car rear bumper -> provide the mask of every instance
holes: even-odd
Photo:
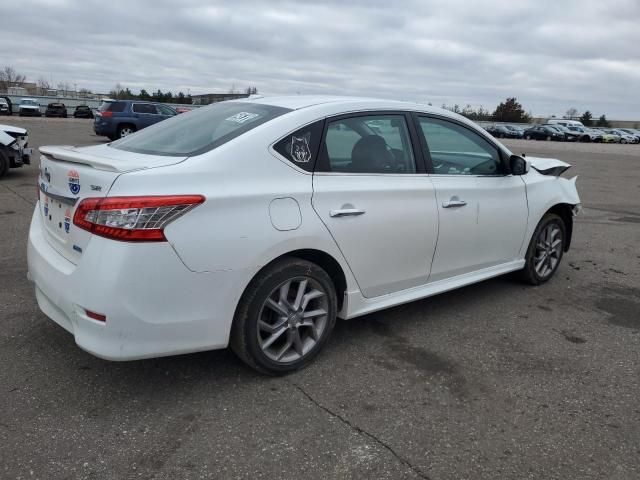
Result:
[[[35,284],[36,299],[42,312],[73,335],[78,346],[92,354],[108,360],[131,360],[192,352],[227,347],[230,328],[236,305],[246,281],[247,271],[196,273],[187,269],[167,242],[136,244],[105,239],[95,236],[85,248],[79,264],[75,266],[49,245],[38,208],[36,208],[31,224],[28,243],[28,276]],[[106,322],[94,320],[87,315],[86,310],[106,315]]]
[[[93,128],[95,135],[106,136],[111,136],[115,134],[115,129],[111,123],[105,123],[101,122],[99,123],[94,120]]]

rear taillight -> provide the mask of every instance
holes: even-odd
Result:
[[[109,111],[102,111],[104,112],[100,112],[100,116],[105,117],[111,117],[113,116],[113,112]]]
[[[122,197],[88,198],[82,200],[75,211],[73,224],[94,234],[115,240],[126,241],[166,241],[163,230],[169,223],[204,201],[204,197],[200,195],[172,195],[168,196],[138,196]]]

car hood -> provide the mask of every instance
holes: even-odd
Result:
[[[527,156],[526,158],[531,164],[532,168],[544,175],[558,176],[570,168],[571,168],[571,165],[567,163],[557,159],[550,158],[534,157]]]
[[[0,131],[3,131],[7,133],[12,133],[21,135],[25,135],[27,132],[27,130],[23,128],[6,125],[0,124]]]

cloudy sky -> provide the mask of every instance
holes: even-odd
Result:
[[[427,102],[479,106],[491,109],[506,96],[516,96],[534,115],[562,115],[571,107],[616,119],[640,119],[640,0],[385,0],[248,1],[181,0],[23,0],[19,2],[0,1],[0,66],[10,65],[33,81],[42,76],[56,84],[60,81],[105,93],[118,83],[133,89],[188,91],[192,93],[227,92],[232,86],[241,89],[254,84],[262,94],[337,94],[370,96]]]

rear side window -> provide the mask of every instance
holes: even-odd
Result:
[[[306,126],[287,136],[274,145],[274,148],[278,153],[297,166],[309,172],[313,171],[322,136],[323,122],[319,121]]]
[[[404,115],[382,115],[360,116],[333,121],[328,124],[324,145],[320,155],[318,171],[366,174],[407,174],[416,172],[416,165],[412,149],[409,133]]]
[[[125,102],[105,102],[99,107],[99,111],[101,112],[108,111],[119,113],[120,112],[124,112],[126,104]]]
[[[152,155],[173,156],[189,156],[198,155],[211,150],[273,119],[292,110],[265,104],[236,102],[232,101],[216,103],[193,111],[187,115],[178,115],[140,131],[134,135],[114,142],[109,145],[117,149]]]
[[[132,110],[136,113],[151,114],[156,114],[158,113],[155,106],[151,104],[133,104]]]

